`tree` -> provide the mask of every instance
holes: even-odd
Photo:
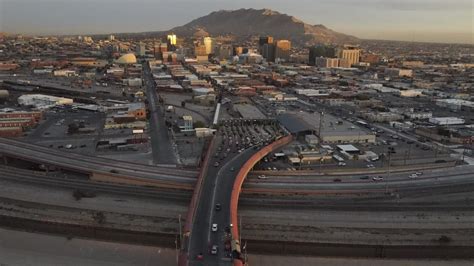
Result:
[[[206,127],[205,123],[201,121],[197,121],[193,123],[193,127],[196,128],[201,128]]]
[[[181,102],[181,107],[184,108],[185,108],[186,104],[186,102],[184,101]]]

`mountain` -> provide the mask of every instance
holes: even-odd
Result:
[[[297,18],[268,9],[241,9],[237,10],[224,10],[213,12],[207,15],[194,20],[182,26],[174,28],[170,30],[180,36],[188,37],[209,35],[214,36],[230,34],[239,37],[270,35],[277,39],[288,39],[297,44],[301,44],[306,45],[318,43],[334,43],[338,44],[351,43],[358,43],[360,40],[356,37],[336,32],[322,25],[311,25],[303,22]]]

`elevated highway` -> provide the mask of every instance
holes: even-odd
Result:
[[[160,167],[138,164],[98,157],[93,157],[70,152],[66,152],[24,142],[12,139],[0,138],[0,155],[4,157],[16,158],[22,160],[53,166],[66,170],[87,174],[94,178],[95,175],[101,174],[105,174],[121,176],[131,176],[139,178],[193,184],[197,175],[197,171],[174,168]]]

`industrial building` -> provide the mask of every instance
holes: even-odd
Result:
[[[23,95],[18,98],[18,102],[20,105],[27,106],[32,106],[39,109],[45,109],[61,105],[72,105],[73,103],[73,99],[53,96],[40,94],[26,94],[28,95]]]
[[[429,122],[436,125],[446,126],[451,125],[461,125],[465,123],[465,120],[461,118],[453,117],[431,117],[433,118],[429,118]]]
[[[313,114],[302,112],[296,113],[287,113],[277,116],[277,119],[289,132],[297,137],[302,137],[313,134],[318,136],[322,143],[375,143],[376,136],[353,124],[346,121],[340,120],[333,116],[326,114],[321,115],[317,113]]]

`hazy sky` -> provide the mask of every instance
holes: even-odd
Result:
[[[220,9],[256,8],[268,8],[294,16],[310,24],[323,24],[332,29],[362,38],[391,39],[418,41],[457,42],[474,43],[474,0],[240,0],[96,0],[0,0],[0,31],[33,34],[76,34],[120,32],[134,32],[158,30],[166,30],[186,23],[194,19]]]

